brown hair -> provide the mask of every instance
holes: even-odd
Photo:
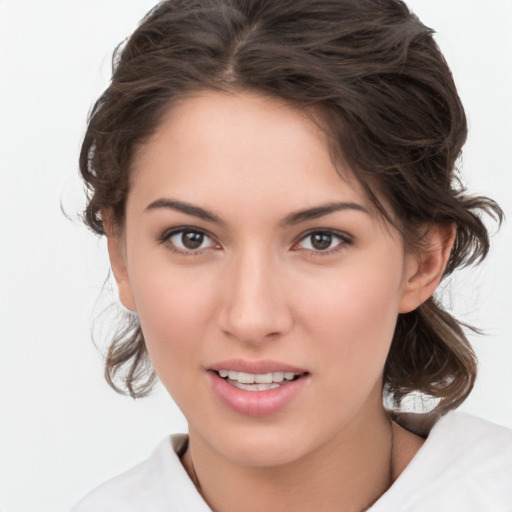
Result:
[[[161,118],[175,100],[201,89],[230,91],[249,90],[280,98],[297,107],[319,112],[333,145],[379,208],[386,215],[371,184],[377,183],[381,196],[386,198],[409,246],[419,246],[414,234],[419,226],[444,223],[456,226],[456,239],[445,273],[485,258],[489,247],[489,235],[479,215],[483,211],[502,221],[502,211],[491,199],[467,195],[456,174],[456,163],[467,135],[466,117],[448,67],[433,38],[433,33],[399,0],[167,0],[153,9],[126,43],[115,51],[112,82],[92,109],[80,156],[80,169],[90,193],[84,221],[98,234],[104,234],[100,210],[110,210],[119,228],[123,225],[130,164],[135,150],[158,128]],[[405,395],[416,391],[442,399],[437,409],[443,412],[460,404],[472,389],[476,375],[476,358],[460,324],[432,297],[414,311],[400,315],[384,371],[384,388],[397,408]],[[148,360],[144,338],[136,316],[124,323],[109,346],[106,362],[106,379],[117,391],[126,391],[134,397],[145,395],[156,379]]]

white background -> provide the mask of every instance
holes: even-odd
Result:
[[[0,349],[0,511],[5,512],[63,512],[95,485],[146,457],[165,434],[186,429],[185,422],[165,392],[158,390],[153,397],[138,402],[115,394],[102,380],[102,358],[91,342],[91,321],[113,296],[108,290],[99,298],[108,270],[105,244],[79,224],[63,217],[60,204],[74,218],[83,205],[81,184],[77,176],[77,157],[89,108],[105,86],[110,76],[110,56],[114,46],[132,31],[153,0],[0,0]],[[410,0],[410,4],[424,22],[437,30],[437,39],[451,66],[469,117],[471,135],[465,151],[463,171],[470,190],[496,198],[512,219],[512,100],[512,0]],[[462,408],[512,428],[512,345],[509,332],[512,313],[512,230],[507,222],[494,240],[494,248],[487,262],[477,270],[464,273],[446,289],[446,298],[460,318],[484,328],[488,335],[478,339],[472,336],[480,358],[480,375],[477,388]]]

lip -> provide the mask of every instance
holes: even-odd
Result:
[[[217,399],[226,407],[238,414],[251,417],[258,417],[269,416],[283,410],[302,393],[310,380],[310,375],[305,369],[273,361],[259,361],[253,362],[241,360],[231,360],[217,363],[209,367],[206,373],[212,390]],[[236,388],[230,384],[216,373],[222,369],[251,373],[267,373],[280,371],[293,372],[302,375],[296,380],[287,382],[277,388],[263,391],[249,391]]]
[[[271,360],[267,360],[251,361],[238,359],[224,361],[208,366],[207,370],[212,370],[217,372],[223,369],[255,374],[260,373],[281,372],[291,372],[301,374],[309,373],[306,369]]]

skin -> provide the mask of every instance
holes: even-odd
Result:
[[[422,440],[391,423],[382,405],[382,373],[398,314],[411,311],[432,294],[440,280],[453,242],[453,228],[434,225],[428,235],[429,250],[419,254],[406,254],[399,234],[379,216],[348,170],[334,166],[324,136],[306,116],[277,100],[247,93],[229,94],[202,92],[173,105],[152,137],[139,149],[134,159],[123,230],[116,232],[108,211],[103,211],[112,265],[124,306],[138,313],[152,362],[159,377],[189,422],[190,445],[182,463],[214,511],[362,510],[378,498],[398,476],[421,446]],[[247,416],[228,409],[213,392],[207,370],[215,363],[233,359],[248,361],[271,360],[296,366],[308,371],[307,383],[292,401],[276,413],[260,417]],[[342,202],[352,205],[313,217],[292,215],[308,209]],[[182,233],[172,230],[189,227],[202,243],[197,250],[184,247]],[[183,203],[211,212],[216,219],[199,218],[195,210],[182,211]],[[327,248],[318,251],[310,232],[326,234]]]

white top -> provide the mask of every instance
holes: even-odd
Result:
[[[458,412],[450,412],[438,421],[431,431],[426,441],[408,466],[392,486],[368,511],[373,512],[512,512],[512,431],[467,414]],[[103,484],[79,503],[71,512],[211,512],[185,471],[178,456],[187,442],[187,435],[173,435],[162,441],[147,461]]]

